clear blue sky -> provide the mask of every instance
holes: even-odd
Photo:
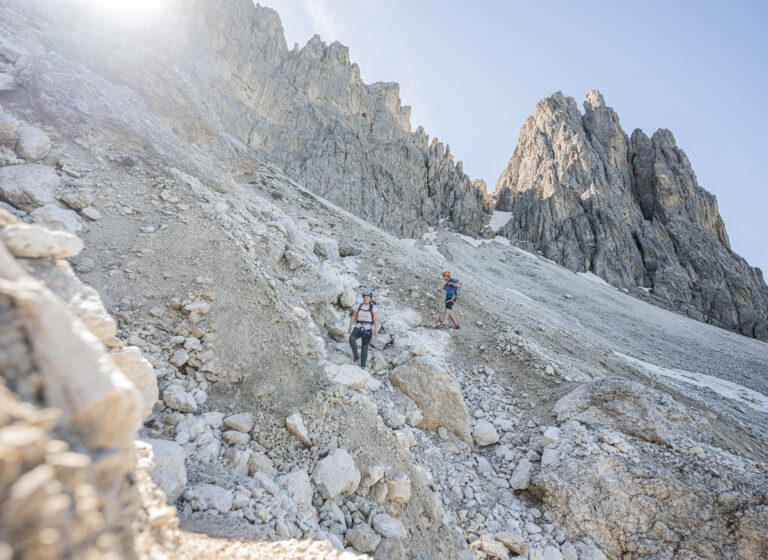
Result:
[[[421,124],[429,135],[447,143],[470,177],[484,179],[492,189],[512,154],[520,128],[538,100],[559,89],[575,98],[580,107],[587,92],[597,87],[616,111],[627,134],[640,127],[649,135],[658,128],[669,128],[691,161],[701,185],[717,196],[733,249],[768,275],[768,177],[762,170],[768,160],[768,2],[620,2],[551,0],[546,2],[427,0],[262,0],[262,4],[276,9],[281,16],[289,48],[296,42],[302,47],[315,33],[328,43],[337,40],[349,47],[351,60],[359,64],[364,82],[391,81],[400,83],[402,104],[412,106],[412,129]]]

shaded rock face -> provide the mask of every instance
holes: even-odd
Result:
[[[512,158],[499,179],[495,193],[497,210],[514,212],[502,233],[525,248],[539,250],[547,257],[577,272],[591,271],[619,288],[646,287],[664,303],[695,318],[763,340],[768,339],[768,291],[760,270],[749,266],[743,258],[732,252],[715,197],[699,186],[688,159],[668,130],[660,129],[650,138],[638,129],[629,138],[620,127],[618,116],[605,102],[598,91],[588,93],[582,115],[573,99],[558,92],[538,103],[536,111],[523,126]]]
[[[278,13],[247,0],[223,3],[171,1],[163,26],[147,30],[146,57],[139,63],[114,64],[116,52],[85,50],[64,34],[50,45],[119,83],[142,84],[140,94],[151,110],[191,143],[217,143],[220,137],[232,135],[308,188],[395,235],[417,235],[442,220],[462,232],[479,234],[490,208],[483,185],[472,182],[444,144],[429,139],[422,128],[411,132],[410,107],[401,106],[398,83],[363,83],[358,65],[350,62],[348,48],[337,42],[327,45],[316,35],[302,48],[287,49]],[[178,65],[176,69],[187,78],[182,89],[175,77],[160,77],[150,83],[146,75],[163,76],[157,71],[169,57]],[[81,25],[80,18],[63,13],[61,21]]]

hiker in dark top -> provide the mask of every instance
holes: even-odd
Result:
[[[443,321],[437,325],[437,328],[446,328],[461,329],[453,313],[453,308],[458,294],[458,290],[461,285],[458,281],[452,278],[449,271],[445,271],[442,276],[445,283],[444,287],[445,295],[445,311]],[[450,318],[453,323],[449,328],[446,324],[448,318]]]
[[[363,298],[363,302],[352,315],[348,330],[351,333],[349,337],[349,342],[353,352],[355,362],[360,361],[361,367],[365,367],[367,359],[368,347],[372,337],[378,337],[378,314],[373,303],[371,290],[365,289],[362,294]],[[359,357],[358,354],[357,339],[362,337],[362,345]]]

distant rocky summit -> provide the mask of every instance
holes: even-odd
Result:
[[[638,129],[629,138],[620,126],[618,115],[606,104],[598,90],[587,94],[582,115],[573,99],[558,92],[539,102],[535,113],[523,124],[513,156],[499,179],[495,191],[497,210],[514,212],[502,233],[523,248],[539,250],[547,257],[577,272],[593,272],[618,288],[644,288],[663,302],[691,317],[768,341],[768,290],[761,272],[731,250],[723,221],[718,212],[716,198],[699,185],[689,161],[669,130],[659,129],[650,138]]]

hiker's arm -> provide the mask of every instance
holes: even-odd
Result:
[[[449,285],[456,286],[454,287],[459,287],[460,285],[460,283],[458,282],[449,282]]]
[[[357,311],[354,311],[352,317],[351,317],[348,329],[348,333],[351,333],[357,315]]]
[[[374,337],[377,337],[378,333],[378,314],[375,310],[373,313],[374,331]]]

